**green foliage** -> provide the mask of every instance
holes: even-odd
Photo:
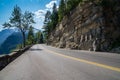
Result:
[[[59,21],[60,22],[63,18],[66,14],[67,14],[73,9],[81,2],[84,0],[61,0],[60,3],[58,11],[57,12],[57,8],[56,4],[54,4],[52,13],[52,15],[50,11],[47,11],[46,16],[45,14],[45,19],[44,24],[46,25],[43,26],[45,39],[48,39],[50,34],[56,27]]]
[[[29,29],[27,40],[27,44],[30,45],[35,43],[34,32],[33,33],[33,28],[32,25]]]
[[[49,28],[53,26],[48,24],[51,24],[50,20],[51,22],[51,13],[52,12],[48,11],[47,12],[45,15],[44,26],[43,27],[44,31],[43,31],[45,35],[45,39],[47,39],[48,35],[49,34],[51,30],[50,29],[52,28]]]
[[[59,19],[59,23],[63,18],[64,17],[66,10],[65,12],[66,7],[65,2],[66,1],[62,0],[60,2],[58,13]]]
[[[78,6],[79,3],[83,1],[84,0],[68,0],[66,4],[67,5],[66,8],[66,13],[68,13],[77,6]]]
[[[19,7],[16,5],[13,10],[12,14],[10,18],[10,22],[12,26],[10,27],[16,27],[21,29],[21,25],[22,15],[20,7]]]
[[[10,23],[5,22],[3,25],[4,27],[2,28],[6,28],[9,27],[7,28],[11,27]]]
[[[17,49],[22,49],[22,44],[18,44],[16,48]]]
[[[28,11],[25,11],[24,15],[23,13],[22,22],[23,30],[24,32],[29,29],[32,24],[35,23],[33,18],[34,14]]]
[[[110,10],[114,12],[116,10],[116,6],[119,6],[120,5],[120,1],[119,3],[118,0],[100,0],[99,3],[99,5],[103,6],[104,8],[109,9],[107,8],[112,9]]]
[[[60,22],[66,14],[67,14],[73,9],[77,6],[79,6],[77,5],[81,2],[83,2],[83,0],[61,0],[60,3],[58,12],[59,20]]]
[[[53,31],[58,23],[58,13],[56,4],[54,3],[52,14],[51,14],[50,10],[49,12],[48,10],[45,16],[45,20],[44,23],[45,25],[43,27],[44,31],[43,31],[46,39],[48,39],[48,35],[51,34],[49,33]]]
[[[40,39],[40,43],[43,43],[44,42],[43,38],[44,40],[43,35],[41,32]]]
[[[22,14],[20,7],[19,7],[16,5],[13,10],[12,14],[10,18],[10,22],[6,23],[8,22],[6,22],[3,24],[4,28],[16,27],[17,28],[21,31],[23,40],[23,46],[25,47],[26,44],[24,43],[26,42],[25,35],[26,30],[28,30],[30,26],[34,23],[35,23],[33,19],[33,14],[31,12],[27,11],[26,10],[24,14]]]
[[[36,42],[37,44],[40,43],[41,32],[39,31],[38,31],[35,36],[36,38]]]
[[[43,43],[44,42],[43,38],[44,40],[43,35],[44,34],[40,31],[38,31],[35,36],[37,38],[35,39],[37,44],[39,43]]]
[[[57,7],[55,3],[54,2],[53,11],[51,15],[51,20],[52,28],[51,26],[52,30],[54,30],[58,22],[58,16]]]
[[[45,15],[45,16],[44,24],[48,24],[46,23],[50,22],[51,12],[49,11],[47,11]]]

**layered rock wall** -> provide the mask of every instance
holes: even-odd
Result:
[[[83,3],[81,3],[73,10],[67,15],[64,18],[61,23],[58,24],[56,28],[51,34],[49,37],[48,44],[50,44],[50,45],[62,48],[78,49],[85,50],[102,51],[108,51],[112,48],[112,44],[114,43],[116,39],[120,39],[120,19],[118,19],[120,12],[120,7],[118,4],[116,7],[117,9],[113,12],[109,6],[107,7],[91,2],[87,1]],[[115,13],[115,11],[119,11],[117,12]],[[114,12],[115,14],[113,14]]]

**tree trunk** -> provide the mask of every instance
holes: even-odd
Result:
[[[23,47],[25,47],[26,46],[25,41],[26,41],[25,36],[25,32],[22,32],[23,42]]]

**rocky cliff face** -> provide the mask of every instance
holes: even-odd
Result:
[[[50,44],[50,45],[62,48],[78,49],[85,50],[102,51],[108,51],[115,47],[116,47],[120,46],[119,44],[120,38],[120,1],[118,0],[108,0],[108,1],[110,5],[104,4],[100,5],[100,4],[96,2],[92,2],[86,1],[82,3],[81,3],[73,10],[67,15],[64,18],[61,23],[58,24],[56,28],[51,34],[49,37],[48,44]],[[113,6],[112,6],[113,2],[116,2],[113,8]]]

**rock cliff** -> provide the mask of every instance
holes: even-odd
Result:
[[[104,2],[101,4],[97,2],[97,0],[93,1],[95,2],[87,1],[85,1],[81,3],[74,9],[68,14],[63,18],[62,22],[59,23],[54,31],[52,31],[50,35],[48,40],[48,44],[58,47],[63,48],[78,49],[83,50],[100,51],[109,51],[120,46],[120,1],[118,0],[105,0],[108,1],[107,4]]]

